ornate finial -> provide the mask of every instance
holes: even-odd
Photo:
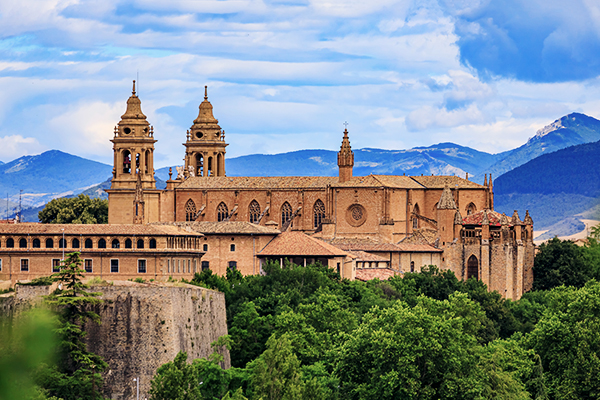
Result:
[[[118,133],[118,129],[116,125],[114,128],[114,136],[116,137]]]
[[[132,95],[136,95],[135,82],[137,81],[133,80],[133,86]]]
[[[153,137],[154,129],[153,131],[153,126],[151,126],[150,129],[150,136]]]
[[[207,100],[208,99],[207,92],[207,87],[205,84],[205,93],[204,100]]]
[[[169,167],[169,180],[172,180],[172,167]]]
[[[190,139],[190,132],[188,129],[186,132],[186,137],[189,142]]]
[[[484,179],[484,186],[488,186],[487,179],[487,174],[486,172]]]
[[[347,126],[349,125],[347,121],[346,120],[343,124],[345,126],[345,130],[347,133]]]

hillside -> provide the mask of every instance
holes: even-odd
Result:
[[[551,153],[570,146],[593,142],[600,140],[600,121],[584,114],[576,113],[572,113],[555,121],[551,124],[537,131],[536,135],[531,138],[523,145],[513,150],[506,153],[504,157],[489,168],[488,172],[490,172],[495,176],[499,176],[543,154]]]
[[[495,182],[495,210],[509,214],[515,209],[522,211],[529,209],[534,221],[536,229],[541,229],[549,227],[577,214],[582,213],[596,205],[600,196],[600,141],[570,147],[538,157],[511,171],[499,177]],[[571,223],[556,226],[579,226]]]

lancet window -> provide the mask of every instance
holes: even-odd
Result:
[[[320,199],[315,202],[313,209],[314,221],[314,228],[316,229],[320,227],[324,218],[325,218],[325,205]]]
[[[249,221],[252,223],[258,223],[259,221],[261,211],[259,203],[255,200],[254,199],[251,203],[250,202],[248,214],[249,212]]]
[[[193,200],[189,199],[186,203],[185,207],[186,221],[195,221],[196,217],[196,206]]]
[[[225,203],[222,202],[218,205],[217,210],[217,218],[219,222],[223,221],[227,219],[229,215],[227,205],[226,207]]]
[[[287,202],[286,202],[282,205],[281,210],[281,224],[282,226],[286,223],[291,220],[292,214],[292,209],[289,203]]]

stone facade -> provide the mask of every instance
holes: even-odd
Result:
[[[305,233],[331,244],[340,243],[340,249],[367,252],[389,260],[384,265],[397,273],[419,270],[423,265],[432,264],[451,269],[462,279],[468,278],[466,253],[476,256],[480,273],[476,276],[507,297],[518,298],[530,284],[533,261],[531,238],[511,239],[514,243],[496,247],[499,240],[481,239],[477,244],[467,237],[474,231],[462,222],[462,217],[494,209],[492,177],[486,178],[483,185],[455,176],[391,176],[385,175],[353,176],[354,157],[348,131],[344,131],[338,158],[339,175],[334,177],[226,177],[225,172],[225,135],[213,113],[213,107],[205,90],[204,100],[199,107],[199,113],[186,135],[184,165],[178,168],[176,177],[170,176],[165,190],[157,190],[154,184],[142,184],[141,193],[136,193],[131,167],[122,155],[125,148],[137,149],[141,139],[121,134],[122,130],[135,123],[143,130],[147,123],[141,111],[141,104],[135,94],[128,100],[126,112],[119,123],[115,139],[115,171],[129,171],[127,178],[114,179],[109,194],[109,222],[113,224],[129,223],[136,218],[134,204],[143,199],[145,215],[140,219],[147,223],[216,222],[247,222],[260,226]],[[234,255],[227,251],[229,243],[225,237],[213,235],[209,247],[218,249],[207,262],[222,274]],[[256,273],[257,240],[243,240],[240,236],[241,246],[236,245],[245,260],[253,254],[252,269],[247,262],[244,273]],[[150,136],[144,139],[144,149],[152,154],[155,146]],[[363,241],[359,248],[343,248],[351,240]],[[517,225],[509,223],[510,236],[518,237]],[[359,266],[373,265],[363,256]],[[374,250],[380,244],[390,244],[386,250]],[[480,227],[476,231],[488,232],[490,228]],[[532,228],[532,221],[521,226]],[[142,173],[141,183],[148,182]]]

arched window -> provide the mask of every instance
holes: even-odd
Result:
[[[66,248],[66,240],[62,238],[60,239],[59,240],[59,248]]]
[[[252,223],[258,224],[261,211],[259,203],[255,200],[254,200],[250,203],[248,212],[249,214],[249,221]]]
[[[125,248],[127,249],[131,249],[132,247],[132,240],[128,238],[128,239],[125,240]]]
[[[228,209],[224,202],[222,202],[218,205],[217,210],[217,218],[219,222],[226,220],[229,216]]]
[[[292,209],[289,203],[287,202],[286,202],[282,205],[281,210],[281,226],[282,226],[290,220],[292,216]]]
[[[139,249],[143,249],[144,247],[144,240],[142,239],[138,239],[137,244],[137,248]]]
[[[412,215],[413,221],[412,220],[413,225],[413,229],[418,229],[419,227],[419,221],[417,216],[420,215],[420,210],[418,204],[416,204],[413,209],[413,217]]]
[[[213,159],[212,157],[208,157],[207,162],[207,176],[213,176],[213,168],[212,163],[213,165]]]
[[[71,247],[75,249],[80,247],[80,243],[79,239],[76,238],[72,240],[72,245]]]
[[[478,261],[475,255],[471,255],[468,260],[467,263],[467,279],[471,278],[472,277],[476,279],[478,279],[478,273],[479,268]]]
[[[46,238],[45,247],[48,248],[53,248],[54,246],[54,244],[53,239],[49,238],[47,240]]]
[[[410,272],[415,272],[415,265],[414,261],[411,261],[410,264]]]
[[[103,238],[101,238],[98,242],[98,248],[106,248],[106,240]]]
[[[111,247],[115,249],[121,248],[120,247],[120,243],[118,239],[114,239],[111,244]]]
[[[203,157],[201,154],[197,153],[196,153],[195,157],[196,163],[196,176],[203,176],[203,170],[204,172],[203,163]]]
[[[91,248],[89,249],[93,248],[93,244],[91,239],[87,238],[89,239],[86,239],[84,243],[85,243],[85,248]]]
[[[32,243],[32,247],[35,248],[40,248],[41,246],[41,244],[40,239],[36,238],[34,239],[33,239]]]
[[[233,252],[234,252],[236,247],[235,248],[235,244],[231,244],[230,247],[230,251]]]
[[[126,150],[125,149],[122,153],[123,161],[123,173],[130,173],[131,171],[131,155],[130,151]]]
[[[203,251],[206,252],[208,251],[208,244],[203,244]]]
[[[153,237],[151,240],[150,238],[149,244],[149,248],[154,249],[156,248],[156,241]]]
[[[21,238],[19,241],[19,248],[27,248],[27,240],[25,238]]]
[[[322,223],[322,221],[325,217],[325,206],[323,202],[319,199],[315,203],[313,207],[314,223],[314,228],[316,229],[320,227]]]
[[[196,206],[193,200],[191,199],[190,199],[186,202],[185,207],[186,221],[195,221],[196,217]]]
[[[469,215],[474,214],[477,210],[475,204],[471,202],[471,203],[468,204],[466,208],[466,214]]]
[[[14,248],[14,239],[12,238],[8,238],[6,242],[6,247],[9,248]]]
[[[143,171],[147,174],[148,174],[149,168],[150,150],[146,150],[145,155],[144,161],[145,171]]]

